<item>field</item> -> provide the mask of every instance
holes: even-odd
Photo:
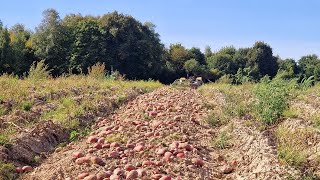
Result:
[[[320,175],[319,135],[320,119],[320,86],[308,80],[298,83],[294,80],[285,80],[278,78],[271,80],[265,79],[258,83],[245,83],[237,86],[225,83],[208,83],[195,90],[186,87],[166,86],[154,81],[127,81],[110,76],[106,78],[94,72],[88,75],[73,75],[56,78],[47,77],[40,72],[41,76],[29,76],[21,79],[8,75],[0,76],[0,174],[2,179],[113,179],[172,179],[304,179],[318,179]]]

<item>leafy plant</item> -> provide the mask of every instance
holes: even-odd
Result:
[[[15,169],[14,165],[11,163],[5,163],[1,161],[0,162],[0,179],[3,180],[14,180],[16,178]]]
[[[103,63],[97,62],[99,63],[97,63],[94,65],[88,68],[88,76],[98,79],[104,79],[106,76],[106,71],[105,64]]]
[[[214,141],[215,142],[213,142],[215,146],[221,149],[223,149],[227,148],[227,145],[228,147],[230,143],[229,142],[229,141],[231,138],[226,131],[222,131]]]
[[[307,78],[306,77],[302,79],[302,81],[300,83],[300,88],[303,90],[305,90],[310,87],[314,84],[315,80],[314,76],[311,76]]]
[[[290,82],[283,80],[279,79],[275,79],[271,81],[264,80],[264,81],[258,84],[257,84],[254,90],[254,94],[256,95],[257,101],[255,105],[255,110],[258,117],[262,122],[269,125],[272,124],[276,123],[279,117],[283,114],[284,110],[288,107],[290,87]]]
[[[51,69],[50,71],[48,67],[45,63],[44,60],[42,60],[38,62],[33,62],[33,63],[30,68],[29,70],[28,79],[35,80],[35,81],[40,80],[46,79],[50,77],[50,73]]]
[[[33,105],[33,103],[28,101],[27,102],[23,102],[22,105],[22,109],[26,111],[30,111]]]

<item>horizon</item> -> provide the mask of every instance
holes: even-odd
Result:
[[[64,2],[61,0],[44,2],[36,0],[30,0],[27,7],[17,0],[13,0],[5,3],[0,8],[0,18],[4,26],[11,27],[17,23],[25,24],[25,27],[33,31],[40,23],[42,19],[42,12],[46,9],[52,8],[58,11],[62,20],[66,14],[72,13],[77,14],[98,16],[115,11],[131,16],[142,22],[150,21],[156,26],[155,30],[160,36],[161,42],[167,47],[171,44],[180,43],[187,48],[198,47],[203,51],[205,46],[210,46],[214,52],[223,47],[232,46],[236,48],[245,47],[250,47],[257,41],[262,41],[268,44],[272,47],[274,55],[279,55],[282,59],[291,58],[299,60],[301,56],[312,54],[319,54],[317,50],[320,48],[320,38],[316,35],[316,31],[320,25],[314,24],[319,16],[316,11],[320,3],[314,0],[307,3],[298,0],[290,1],[287,0],[280,2],[273,0],[266,2],[255,2],[252,0],[247,0],[240,2],[235,2],[228,0],[223,2],[213,1],[207,1],[197,2],[190,0],[170,2],[166,1],[149,2],[145,1],[137,3],[131,2],[127,0],[123,1],[110,1],[105,5],[100,1],[95,0],[90,2],[78,2],[72,1]]]

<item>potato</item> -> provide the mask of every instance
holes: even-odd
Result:
[[[100,165],[101,166],[105,166],[106,164],[103,160],[102,158],[96,157],[94,156],[90,158],[91,163]]]
[[[87,157],[83,157],[76,159],[75,163],[79,165],[85,164],[90,162],[90,157],[86,156]]]
[[[23,172],[29,172],[33,170],[34,169],[30,166],[23,166],[22,168]]]
[[[97,180],[97,179],[96,175],[90,175],[88,176],[87,176],[83,179],[86,180]]]
[[[78,179],[83,179],[88,176],[89,176],[89,173],[85,172],[82,173],[78,175]]]
[[[137,145],[134,149],[135,151],[140,152],[144,150],[144,146],[142,145]]]
[[[87,140],[87,143],[96,143],[98,140],[98,138],[94,136],[89,136]]]
[[[197,158],[193,158],[192,161],[196,166],[203,166],[204,164],[203,160]]]
[[[82,157],[85,155],[81,152],[77,151],[75,152],[74,153],[73,151],[72,156],[77,159],[78,158]]]
[[[131,164],[126,164],[125,167],[126,172],[127,171],[131,171],[135,169],[135,167]]]
[[[163,176],[158,180],[171,180],[171,176],[167,175]]]
[[[138,172],[136,170],[132,170],[127,174],[126,179],[129,180],[138,178]]]

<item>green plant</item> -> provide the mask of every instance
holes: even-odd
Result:
[[[104,79],[106,76],[106,71],[105,64],[103,63],[97,62],[99,63],[97,63],[94,65],[88,68],[88,76],[91,77],[98,79]]]
[[[26,111],[30,111],[33,105],[33,103],[28,101],[24,102],[22,104],[22,109]]]
[[[303,90],[305,90],[309,88],[313,85],[315,81],[314,76],[311,76],[307,78],[306,77],[301,80],[300,84],[300,88]]]
[[[10,147],[11,145],[10,141],[8,137],[8,136],[1,134],[0,137],[0,145],[7,147]]]
[[[272,124],[276,123],[279,117],[283,114],[284,110],[288,107],[290,87],[290,82],[283,80],[279,79],[275,79],[271,81],[266,80],[256,85],[255,90],[254,88],[254,93],[257,99],[257,101],[255,105],[255,108],[256,114],[260,120],[264,123],[269,125]]]
[[[33,62],[33,63],[30,68],[29,70],[28,79],[35,80],[35,81],[39,80],[48,79],[50,76],[50,71],[52,70],[49,70],[47,65],[45,64],[44,60],[42,60],[38,62]]]
[[[230,144],[229,140],[231,139],[231,136],[229,135],[228,134],[226,131],[222,131],[218,136],[218,138],[217,136],[215,140],[214,138],[214,142],[213,142],[215,146],[221,149],[223,149],[227,148]]]
[[[289,118],[297,118],[299,114],[299,111],[296,109],[291,108],[284,110],[282,114],[284,116],[282,117]]]
[[[213,113],[210,113],[207,118],[206,121],[210,126],[215,127],[221,125],[221,119]]]
[[[283,126],[281,126],[276,130],[276,134],[278,149],[278,155],[279,159],[293,166],[299,167],[306,163],[307,161],[308,154],[307,153],[308,143],[308,139],[314,137],[314,131],[313,131],[309,129],[296,129],[292,130],[287,127]]]
[[[12,180],[16,179],[15,167],[14,166],[12,163],[5,163],[1,161],[0,162],[0,179],[3,180]]]

